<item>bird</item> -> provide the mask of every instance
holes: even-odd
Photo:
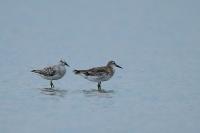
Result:
[[[74,70],[73,72],[77,75],[79,75],[90,81],[99,83],[97,85],[99,93],[100,92],[102,91],[101,86],[101,82],[106,81],[107,81],[114,75],[115,71],[115,67],[121,68],[122,70],[122,67],[116,64],[115,61],[109,61],[106,66],[99,67],[95,67],[90,69],[84,70]]]
[[[54,88],[54,85],[52,81],[55,80],[61,79],[65,74],[66,73],[66,69],[65,66],[69,66],[68,67],[70,66],[65,62],[67,61],[61,60],[60,60],[57,65],[49,66],[42,69],[32,70],[30,71],[37,74],[43,78],[47,80],[50,80],[50,84],[51,88]]]

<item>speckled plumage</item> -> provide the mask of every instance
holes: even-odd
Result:
[[[38,75],[45,79],[50,80],[50,83],[51,87],[55,87],[54,86],[52,82],[52,80],[56,80],[60,79],[65,75],[66,71],[65,65],[69,66],[66,62],[61,60],[58,65],[49,66],[42,69],[34,70],[30,71],[38,74],[40,74]]]
[[[117,67],[122,68],[113,61],[109,61],[106,66],[99,67],[95,67],[90,69],[84,70],[74,70],[74,73],[82,76],[86,79],[93,82],[97,82],[98,84],[98,89],[100,92],[101,88],[101,82],[106,81],[107,81],[113,76],[115,72],[115,68],[113,67]]]

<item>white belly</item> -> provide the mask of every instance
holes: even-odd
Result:
[[[109,80],[112,76],[112,75],[96,76],[88,76],[82,75],[84,78],[90,81],[95,82],[100,82]]]
[[[41,76],[45,79],[50,80],[57,80],[63,77],[64,75],[57,74],[53,76]]]

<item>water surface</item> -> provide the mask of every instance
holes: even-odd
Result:
[[[1,75],[0,80],[0,131],[3,133],[77,133],[148,133],[198,133],[200,130],[199,123],[200,125],[200,87],[199,83],[200,79],[200,50],[199,1],[183,1],[177,0],[164,2],[152,0],[148,1],[131,1],[127,0],[123,1],[112,1],[108,0],[94,1],[87,0],[83,1],[43,1],[35,0],[30,2],[26,1],[11,1],[0,1],[0,57],[1,61],[0,70]],[[110,60],[114,60],[125,69],[117,69],[113,78],[109,81],[101,84],[106,93],[98,93],[96,84],[88,81],[72,73],[72,69],[81,69],[104,65]],[[44,80],[30,72],[32,69],[41,68],[48,65],[57,63],[61,58],[66,60],[71,67],[67,69],[67,73],[65,77],[58,81],[54,82],[56,88],[49,90],[49,81]]]

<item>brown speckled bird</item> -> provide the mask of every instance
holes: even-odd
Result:
[[[75,74],[83,76],[84,78],[88,80],[93,82],[97,82],[98,83],[97,87],[98,85],[98,91],[101,91],[101,82],[106,81],[107,81],[114,75],[115,71],[115,67],[122,68],[122,67],[118,65],[113,61],[109,61],[106,66],[99,67],[95,67],[87,70],[74,70],[74,72]]]

